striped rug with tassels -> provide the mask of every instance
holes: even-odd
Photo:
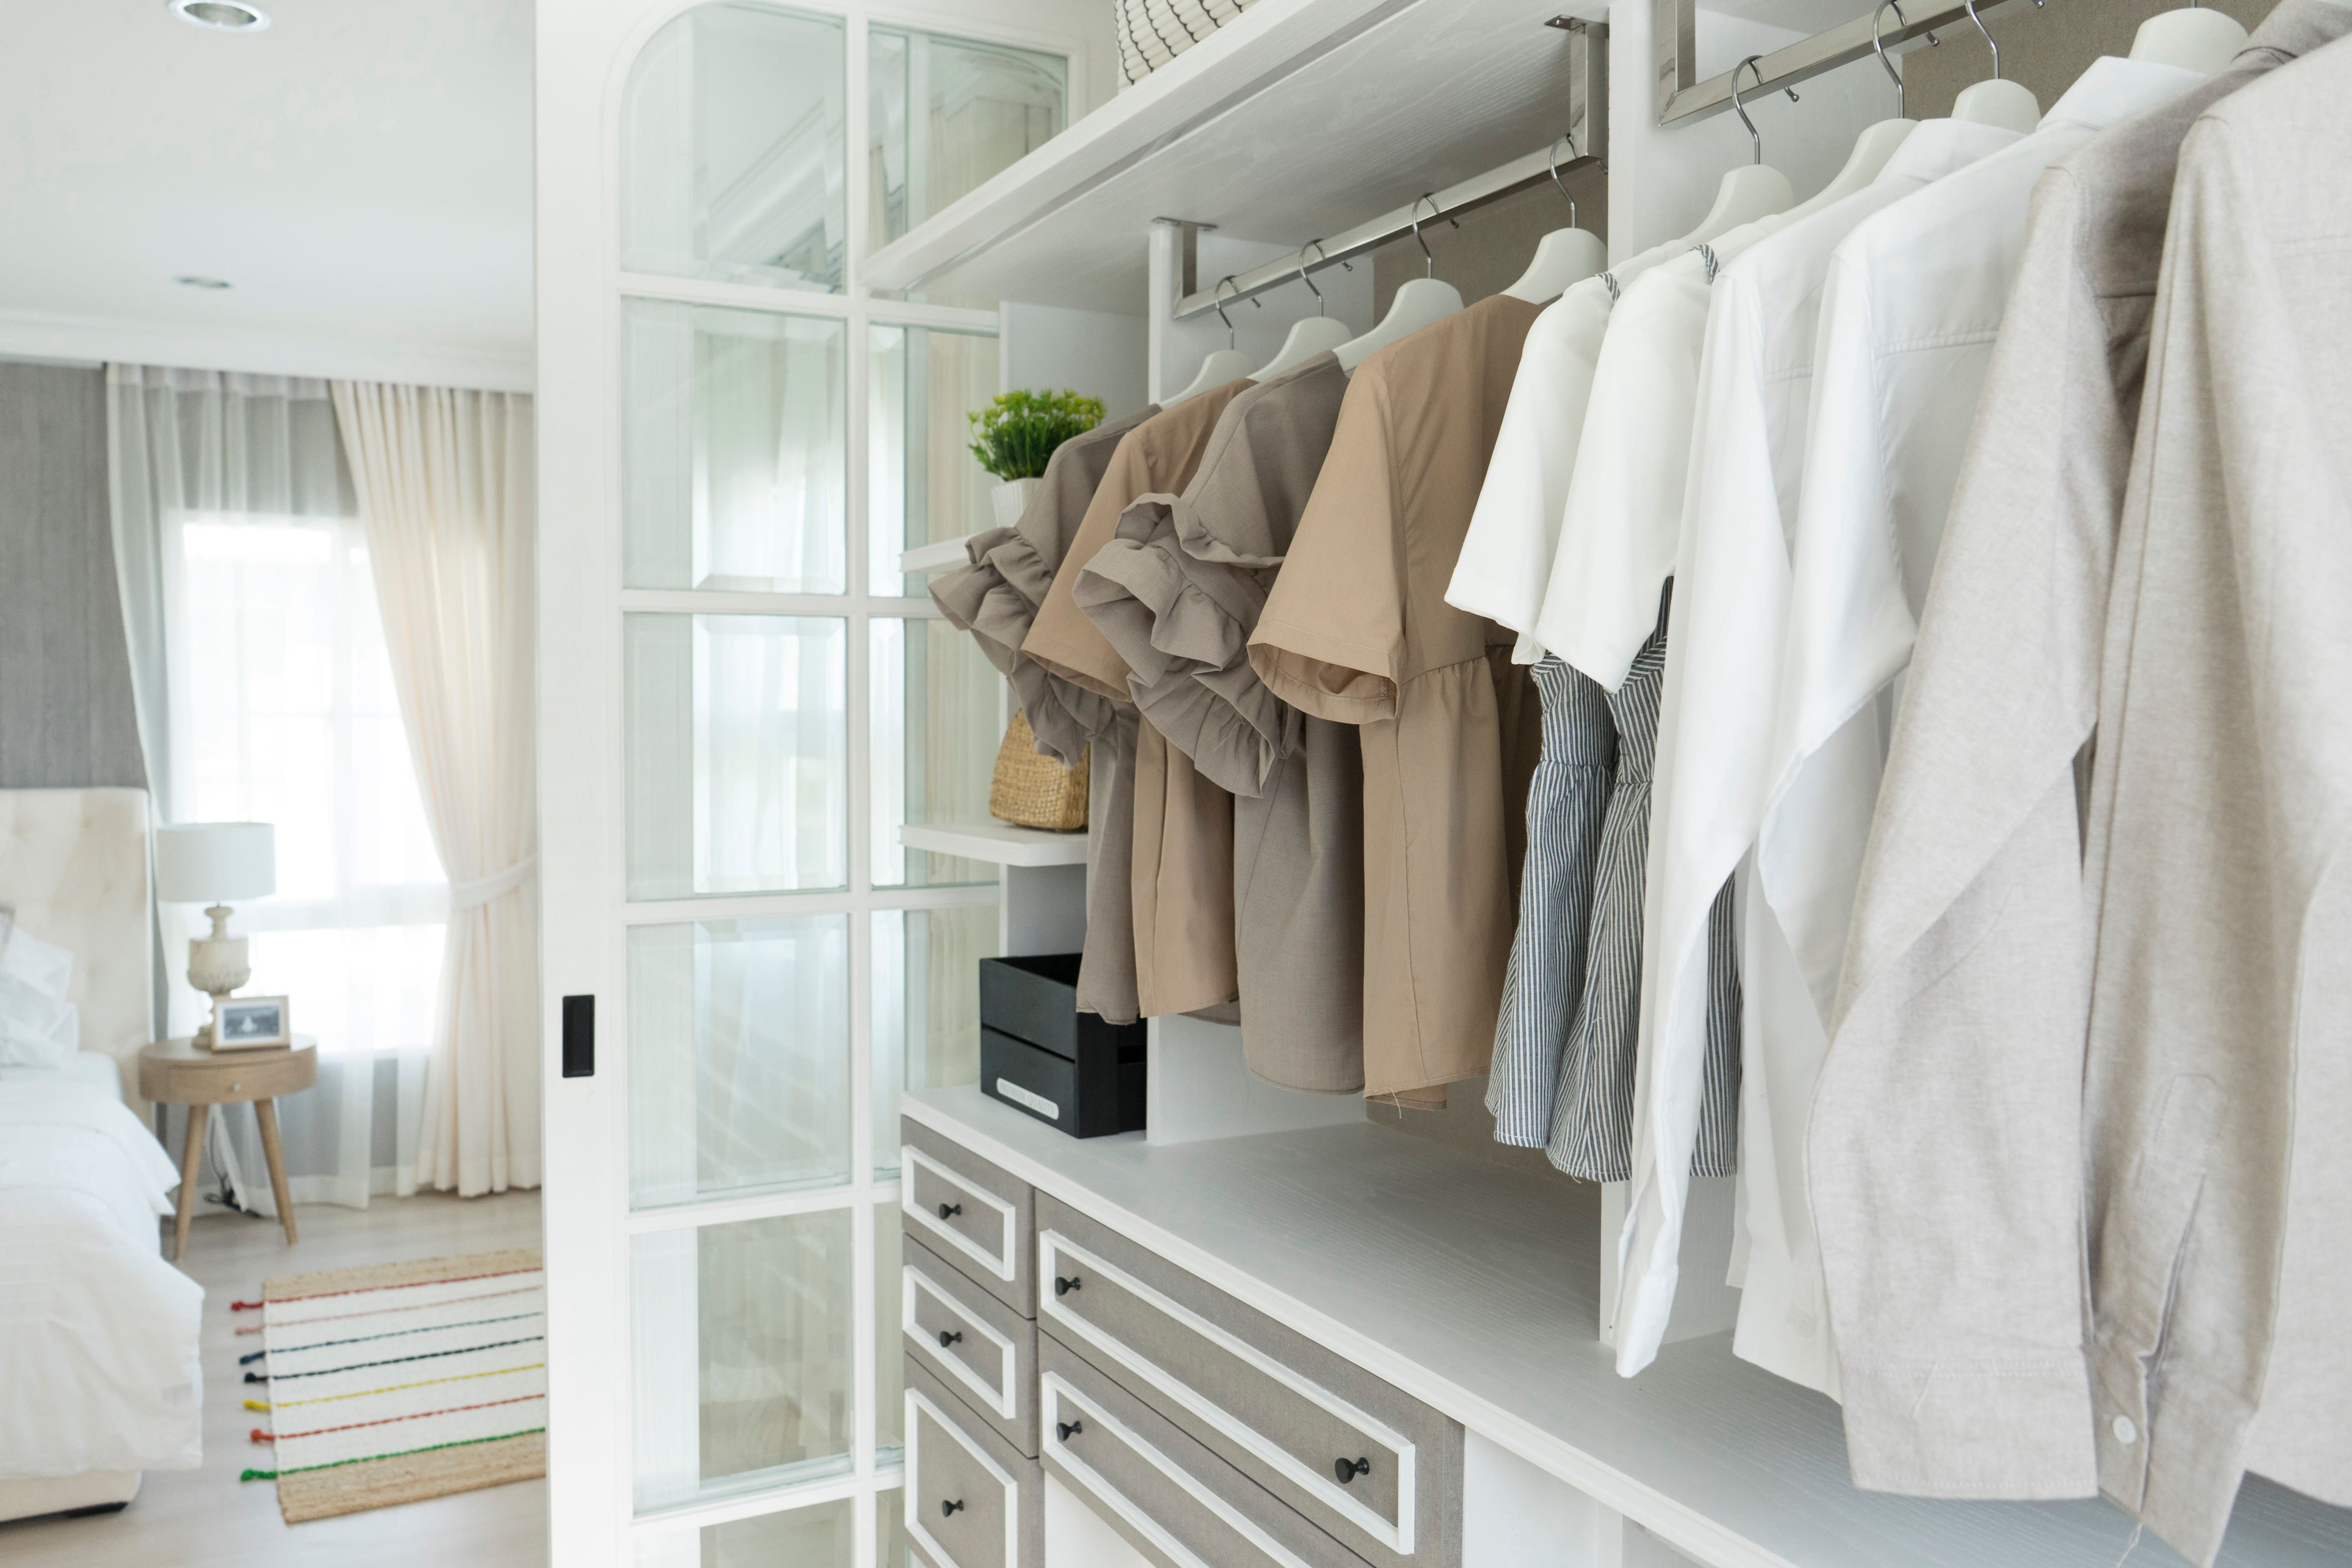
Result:
[[[260,1316],[237,1332],[259,1334],[260,1347],[246,1355],[247,1408],[266,1417],[250,1437],[275,1449],[273,1464],[247,1468],[243,1479],[276,1479],[282,1515],[289,1524],[544,1476],[546,1413],[544,1283],[538,1251],[512,1250],[270,1279],[259,1301],[233,1304]]]

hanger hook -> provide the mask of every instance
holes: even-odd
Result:
[[[1907,98],[1903,77],[1888,58],[1880,31],[1881,17],[1888,8],[1894,9],[1899,23],[1907,27],[1907,22],[1896,0],[1881,0],[1872,16],[1873,43],[1882,68],[1898,90],[1898,118],[1906,116]]]
[[[1213,287],[1213,303],[1217,314],[1228,330],[1228,349],[1235,347],[1234,326],[1217,292],[1228,283],[1234,283],[1238,299],[1240,292],[1234,275],[1229,274],[1218,279]]]
[[[1423,252],[1425,263],[1425,277],[1433,277],[1433,257],[1421,233],[1421,221],[1418,216],[1418,207],[1423,201],[1427,201],[1433,207],[1433,217],[1443,216],[1433,192],[1424,194],[1416,199],[1412,210],[1412,237]]]
[[[1569,191],[1561,178],[1557,161],[1557,149],[1561,142],[1566,142],[1572,159],[1578,155],[1572,132],[1563,132],[1554,141],[1549,156],[1549,172],[1557,188],[1568,202],[1570,211],[1570,226],[1578,226],[1580,223],[1576,200]]]
[[[1750,136],[1753,146],[1753,163],[1762,164],[1760,133],[1746,110],[1740,97],[1738,80],[1740,70],[1752,68],[1755,72],[1759,89],[1764,85],[1760,66],[1760,56],[1751,55],[1740,60],[1731,74],[1730,95],[1735,112]]]
[[[2000,53],[1999,44],[1992,37],[1979,15],[1977,10],[1976,0],[1964,0],[1967,14],[1990,48],[1992,58],[1992,79],[2000,80]]]
[[[1328,258],[1321,238],[1311,239],[1301,247],[1298,255],[1298,279],[1310,289],[1317,300],[1317,313],[1319,318],[1325,313],[1325,300],[1318,288],[1313,284],[1307,271],[1307,252],[1310,247],[1318,252],[1320,258]]]

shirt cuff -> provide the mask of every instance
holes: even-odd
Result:
[[[2087,1370],[2080,1352],[2027,1352],[2012,1357],[1875,1363],[1849,1352],[1841,1355],[1841,1389],[1853,1480],[1862,1489],[1948,1499],[2053,1500],[2095,1496],[2097,1482]]]

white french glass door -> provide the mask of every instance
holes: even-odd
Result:
[[[987,525],[987,481],[967,454],[965,414],[1000,391],[995,310],[866,298],[856,281],[863,256],[1059,131],[1070,101],[1070,48],[1028,34],[844,6],[542,0],[537,37],[541,738],[552,1561],[559,1564],[902,1568],[896,1103],[903,1087],[969,1079],[977,1069],[972,963],[997,944],[995,868],[901,848],[901,824],[981,818],[1000,724],[1000,684],[969,638],[950,632],[898,554]],[[579,1035],[558,1046],[593,997],[593,1072]]]

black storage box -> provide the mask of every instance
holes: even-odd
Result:
[[[987,959],[980,963],[982,1087],[986,1094],[1078,1138],[1140,1130],[1145,1126],[1147,1062],[1145,1025],[1115,1026],[1076,1009],[1074,996],[1081,955],[1071,953]]]

